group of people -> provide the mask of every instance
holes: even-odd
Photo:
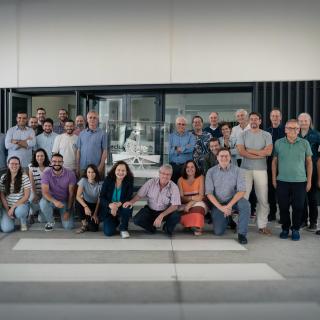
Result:
[[[134,175],[125,161],[116,162],[104,179],[104,166],[107,155],[107,137],[105,132],[98,127],[99,115],[94,111],[88,111],[86,122],[82,116],[77,116],[76,123],[68,117],[66,110],[59,109],[58,124],[45,117],[45,108],[37,108],[37,117],[31,117],[27,127],[28,115],[22,111],[17,114],[17,125],[9,129],[6,135],[0,135],[0,188],[2,208],[0,222],[0,231],[11,232],[15,227],[15,218],[20,220],[21,232],[28,229],[27,220],[37,212],[39,222],[45,223],[45,231],[53,231],[55,223],[54,210],[61,218],[62,226],[68,230],[74,228],[74,210],[81,218],[81,227],[75,232],[98,231],[101,222],[105,236],[112,236],[119,231],[122,238],[130,238],[128,227],[134,204],[141,199],[147,199],[147,204],[133,216],[133,222],[151,234],[161,228],[170,237],[178,223],[198,236],[202,235],[206,215],[211,219],[215,235],[222,235],[228,226],[238,231],[238,242],[246,245],[250,214],[256,212],[258,230],[261,234],[271,235],[268,222],[276,219],[277,203],[280,210],[280,222],[282,226],[281,239],[288,239],[291,230],[291,239],[296,241],[300,239],[299,229],[306,226],[309,231],[317,231],[317,189],[320,184],[320,162],[319,158],[320,134],[313,129],[310,115],[302,112],[297,119],[290,119],[282,127],[280,110],[275,109],[270,112],[271,127],[265,131],[260,128],[262,120],[259,113],[241,109],[236,112],[237,125],[232,127],[230,123],[219,123],[219,114],[213,111],[209,116],[210,126],[203,128],[203,118],[197,114],[192,120],[193,130],[188,131],[186,118],[178,116],[175,130],[169,135],[169,164],[161,165],[158,177],[149,179],[134,196]],[[238,225],[233,221],[232,215],[238,213]]]

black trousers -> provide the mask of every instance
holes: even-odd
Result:
[[[305,222],[307,225],[308,218],[309,216],[309,220],[310,224],[317,224],[318,214],[317,192],[317,178],[318,178],[317,174],[317,170],[316,166],[313,166],[312,181],[312,183],[311,188],[307,194],[307,195],[304,206],[304,211],[301,222]]]
[[[98,231],[99,227],[99,224],[96,224],[92,218],[91,218],[94,212],[96,207],[96,203],[90,203],[83,200],[88,206],[90,208],[92,215],[90,216],[86,215],[83,206],[77,201],[76,200],[75,206],[77,213],[78,211],[81,219],[82,220],[86,220],[88,228],[88,230],[94,232]]]
[[[306,182],[287,182],[277,181],[277,190],[278,202],[280,210],[280,217],[282,225],[282,230],[289,230],[291,226],[292,230],[299,230],[301,223],[301,218],[303,214],[305,200],[306,198]],[[290,213],[290,204],[292,207],[292,218],[291,220]]]
[[[178,179],[181,177],[182,173],[182,171],[184,164],[182,164],[170,163],[171,167],[172,165],[173,171],[173,172],[171,180],[175,183],[177,183]]]
[[[272,157],[270,157],[267,159],[267,163],[268,183],[268,199],[270,210],[268,218],[271,219],[276,219],[277,205],[276,193],[276,189],[273,187],[272,180]]]

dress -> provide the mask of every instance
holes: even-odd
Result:
[[[184,227],[190,227],[203,228],[204,224],[204,217],[207,211],[207,206],[204,201],[197,201],[191,208],[188,212],[183,212],[180,222]],[[201,176],[197,177],[190,186],[187,180],[181,177],[179,180],[181,186],[184,194],[184,196],[192,196],[199,195],[200,186],[201,180]]]

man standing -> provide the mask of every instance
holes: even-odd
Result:
[[[210,126],[209,126],[205,128],[204,127],[204,131],[209,132],[212,136],[213,137],[219,138],[223,136],[222,135],[219,125],[219,116],[217,112],[211,112],[209,116],[209,120]]]
[[[79,136],[77,142],[77,150],[76,157],[77,173],[79,177],[81,172],[83,169],[84,171],[88,164],[93,164],[97,166],[101,177],[104,177],[104,173],[105,161],[107,157],[107,137],[105,132],[98,127],[99,116],[96,111],[88,111],[87,118],[88,128],[82,131]]]
[[[193,159],[193,153],[195,145],[195,136],[190,132],[186,130],[186,119],[182,116],[176,117],[176,131],[171,133],[169,136],[169,161],[173,169],[172,180],[176,183],[181,175],[181,171],[183,166],[186,161]]]
[[[67,120],[66,124],[65,125],[65,133],[62,134],[57,136],[54,142],[52,150],[52,153],[58,153],[62,155],[64,160],[64,167],[74,171],[76,171],[76,146],[78,137],[74,134],[74,124],[73,120]]]
[[[81,115],[77,115],[75,119],[75,127],[74,134],[78,136],[79,136],[80,133],[85,129],[86,125],[85,119],[84,116]]]
[[[257,225],[261,234],[270,235],[271,231],[267,227],[269,210],[268,197],[268,179],[266,158],[271,155],[273,146],[272,143],[272,137],[269,133],[260,129],[261,121],[261,115],[256,112],[251,112],[249,116],[250,129],[243,132],[237,141],[237,146],[239,153],[243,158],[241,168],[245,169],[246,185],[246,191],[245,198],[248,199],[254,183],[257,200]]]
[[[7,165],[6,160],[6,156],[5,139],[5,134],[1,133],[0,134],[0,178],[2,174],[5,173]]]
[[[250,125],[248,122],[248,112],[244,109],[238,109],[235,114],[236,120],[238,123],[238,125],[233,127],[231,133],[230,138],[234,138],[236,140],[236,144],[240,135],[245,131],[250,129]],[[239,167],[240,166],[241,166],[242,157],[238,154],[236,155],[236,159]]]
[[[209,142],[212,137],[210,133],[207,132],[202,130],[203,126],[203,120],[201,116],[197,115],[193,117],[192,122],[193,130],[191,131],[195,137],[196,139],[195,147],[193,153],[193,158],[196,163],[201,171],[204,172],[204,159],[205,155],[209,152]]]
[[[268,221],[275,221],[276,219],[277,206],[276,195],[276,191],[273,186],[272,179],[272,160],[273,158],[272,155],[267,158],[268,186],[268,199],[270,208],[270,212],[268,217]],[[272,137],[273,146],[278,139],[285,137],[285,132],[283,127],[281,123],[282,117],[281,111],[278,109],[273,109],[270,114],[271,127],[269,127],[266,131],[270,133]]]
[[[318,210],[317,199],[317,186],[320,179],[320,159],[319,154],[320,140],[320,136],[319,132],[312,128],[312,121],[311,116],[307,113],[302,113],[298,116],[298,120],[300,128],[300,137],[305,139],[309,142],[312,152],[312,161],[313,165],[311,189],[308,191],[304,209],[304,213],[302,217],[302,227],[308,226],[307,230],[314,233],[317,229]],[[309,227],[308,224],[308,215],[309,217]]]
[[[140,189],[134,198],[123,204],[124,208],[132,207],[135,202],[142,198],[147,198],[148,204],[137,213],[134,217],[134,223],[149,232],[152,233],[156,232],[156,229],[161,227],[161,224],[164,220],[163,230],[168,236],[172,236],[175,226],[180,222],[180,215],[176,210],[181,203],[179,190],[177,185],[170,180],[173,172],[171,165],[166,164],[159,168],[159,178],[153,178],[147,181]]]
[[[22,168],[26,170],[28,166],[32,159],[32,150],[36,143],[35,133],[32,129],[27,127],[27,113],[19,111],[16,118],[17,124],[16,126],[10,128],[7,132],[5,140],[5,145],[8,152],[8,158],[13,156],[17,156],[20,160]]]
[[[250,202],[244,198],[246,191],[246,184],[243,171],[237,166],[231,163],[231,154],[229,149],[225,148],[221,148],[217,154],[217,159],[219,164],[209,169],[206,176],[205,187],[207,197],[213,206],[211,213],[214,227],[214,233],[217,235],[223,235],[227,226],[229,221],[228,217],[231,217],[233,208],[239,212],[238,241],[242,244],[247,244],[247,237],[246,239],[250,214]]]
[[[28,127],[34,130],[35,132],[35,134],[38,126],[37,118],[35,116],[31,116],[29,119],[28,123]]]
[[[42,133],[36,137],[36,149],[41,148],[45,150],[50,160],[51,158],[53,145],[55,140],[58,135],[54,132],[53,131],[53,120],[49,118],[48,118],[44,120],[43,129],[43,133]]]
[[[62,108],[60,108],[58,114],[58,122],[55,123],[53,127],[53,131],[58,134],[60,134],[64,133],[65,122],[66,122],[68,118],[68,114],[66,110]]]
[[[207,171],[212,167],[218,164],[217,158],[217,154],[221,147],[218,138],[213,137],[215,138],[211,138],[209,142],[209,146],[210,152],[205,155],[204,160],[204,173],[206,176]]]
[[[59,209],[63,228],[68,230],[73,228],[73,219],[71,211],[72,209],[74,197],[74,191],[76,183],[76,177],[73,171],[63,167],[63,157],[59,154],[54,154],[51,161],[52,167],[44,171],[42,178],[42,192],[43,196],[40,201],[40,208],[46,219],[45,231],[52,231],[54,226],[53,208]]]
[[[36,131],[36,136],[42,133],[43,131],[43,127],[44,121],[46,118],[46,110],[44,108],[40,107],[38,107],[37,110],[37,114],[36,114],[38,125]]]
[[[274,187],[277,191],[282,227],[282,231],[280,234],[280,239],[287,239],[289,235],[289,229],[292,228],[292,240],[297,241],[300,239],[299,228],[300,230],[301,220],[303,213],[306,194],[311,188],[312,166],[312,152],[309,143],[305,140],[298,137],[299,129],[299,125],[297,119],[292,119],[287,121],[285,128],[286,137],[280,139],[276,141],[275,146],[274,155],[272,163],[272,179]],[[292,223],[290,217],[290,204],[292,207]]]

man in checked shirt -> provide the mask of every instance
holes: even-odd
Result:
[[[133,199],[123,204],[124,208],[132,207],[135,202],[142,198],[147,198],[147,205],[138,212],[134,217],[134,223],[151,233],[155,233],[157,228],[161,227],[162,222],[164,222],[162,229],[168,236],[172,236],[175,227],[180,221],[180,214],[176,211],[181,202],[179,190],[176,184],[171,181],[172,171],[173,173],[172,166],[168,164],[164,164],[159,171],[159,178],[153,178],[147,181],[140,189]]]

